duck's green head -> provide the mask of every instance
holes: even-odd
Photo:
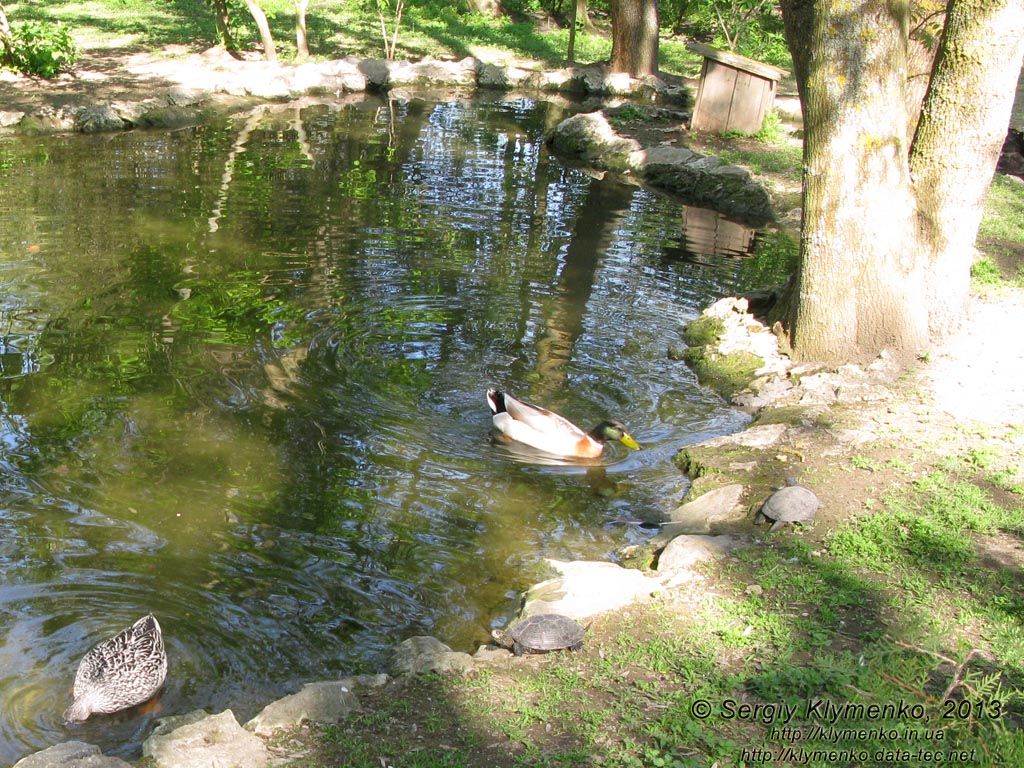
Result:
[[[591,436],[603,443],[612,440],[618,441],[630,448],[635,450],[640,448],[639,444],[629,433],[622,422],[617,420],[606,420],[598,424],[591,432]]]

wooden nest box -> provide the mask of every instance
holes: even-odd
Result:
[[[779,68],[691,41],[686,48],[704,57],[698,92],[691,122],[691,129],[716,132],[735,130],[747,134],[755,133],[761,129],[765,115],[773,103],[779,81],[789,72]]]

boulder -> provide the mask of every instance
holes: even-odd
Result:
[[[77,112],[74,119],[75,129],[80,132],[85,133],[112,132],[124,130],[129,127],[118,112],[109,104],[95,104],[83,108]]]
[[[745,488],[740,484],[730,484],[708,492],[693,500],[683,504],[670,513],[673,533],[704,534],[737,528],[746,522],[747,510],[741,501]]]
[[[231,766],[235,768],[264,768],[270,764],[271,755],[265,743],[254,734],[241,728],[230,709],[216,715],[195,713],[182,719],[172,719],[170,724],[171,730],[160,729],[147,739],[143,746],[143,756],[151,759],[154,768],[214,768],[218,766]]]
[[[489,63],[481,63],[477,69],[476,74],[478,87],[485,88],[506,90],[524,86],[535,73],[515,67],[498,65]]]
[[[131,768],[130,764],[118,758],[105,756],[97,746],[78,741],[69,741],[46,749],[28,756],[15,763],[13,768]]]
[[[444,673],[449,672],[463,673],[474,669],[473,658],[468,654],[455,651],[437,639],[429,636],[414,636],[402,642],[394,649],[390,671],[396,676],[410,676],[430,672]]]
[[[359,708],[359,701],[352,691],[352,681],[348,680],[309,683],[299,691],[269,704],[255,717],[246,724],[246,729],[261,735],[268,735],[279,729],[302,725],[307,722],[324,723],[337,723]]]
[[[624,568],[611,562],[579,561],[567,562],[547,560],[548,564],[562,575],[537,584],[526,593],[522,617],[546,613],[557,613],[579,620],[585,619],[603,612],[621,608],[648,597],[663,588],[662,580],[648,576],[638,570]]]
[[[625,171],[629,170],[629,160],[633,153],[639,151],[641,147],[634,139],[619,136],[612,127],[602,112],[579,113],[561,122],[549,136],[548,141],[557,152],[600,170]]]
[[[672,539],[664,548],[658,558],[657,570],[659,574],[668,578],[668,586],[673,586],[693,580],[698,577],[693,568],[698,563],[724,559],[731,552],[746,542],[740,538],[726,535],[715,536],[693,535],[681,535]]]

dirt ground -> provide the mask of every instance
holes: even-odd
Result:
[[[57,109],[67,106],[117,102],[140,102],[163,90],[177,86],[201,89],[210,89],[228,72],[240,63],[218,47],[199,52],[181,45],[169,45],[152,52],[104,48],[82,51],[73,73],[67,73],[51,80],[25,76],[0,69],[0,111],[35,112],[47,107]]]

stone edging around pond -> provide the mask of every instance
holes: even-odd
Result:
[[[776,219],[767,190],[751,178],[749,171],[737,166],[724,164],[716,157],[697,153],[684,147],[666,146],[644,147],[635,139],[619,136],[602,111],[578,114],[563,121],[554,128],[549,137],[549,143],[557,154],[598,170],[633,175],[649,186],[678,195],[690,203],[710,208],[755,226],[762,226]]]
[[[622,555],[648,559],[664,541],[678,534],[750,534],[752,518],[766,498],[789,478],[799,479],[802,464],[810,457],[852,455],[860,445],[873,441],[878,435],[851,422],[843,427],[834,408],[884,404],[893,399],[896,382],[904,370],[894,356],[884,353],[868,365],[795,363],[780,350],[778,335],[749,313],[747,298],[721,298],[682,331],[685,349],[670,347],[669,357],[686,360],[704,384],[716,390],[733,405],[751,414],[754,420],[746,430],[681,449],[673,460],[692,481],[683,504],[671,512],[662,532],[650,542]],[[829,488],[813,488],[827,507]]]
[[[56,109],[48,107],[34,112],[0,110],[0,130],[31,135],[60,132],[96,133],[118,131],[139,127],[176,127],[205,119],[207,115],[253,107],[260,102],[288,102],[307,96],[333,96],[371,91],[381,92],[404,88],[444,87],[516,90],[639,98],[682,104],[693,100],[685,86],[670,85],[657,78],[633,79],[623,73],[610,73],[604,65],[589,65],[542,71],[486,63],[469,56],[459,62],[429,59],[413,62],[350,58],[293,65],[231,59],[217,48],[200,56],[209,65],[179,77],[177,86],[170,83],[175,78],[160,77],[169,84],[163,91],[140,101],[74,104]]]

